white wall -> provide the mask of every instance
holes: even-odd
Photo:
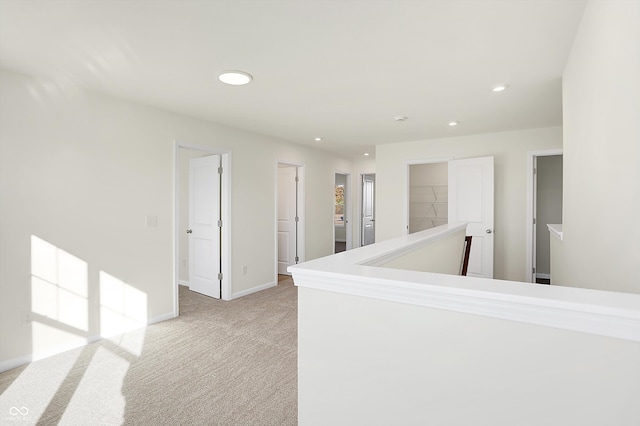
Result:
[[[174,141],[232,151],[232,244],[233,294],[246,292],[261,286],[275,284],[275,207],[276,165],[278,160],[304,164],[306,181],[306,259],[333,253],[331,206],[333,202],[334,169],[351,171],[351,160],[338,158],[326,152],[127,102],[4,71],[0,75],[0,332],[0,363],[26,357],[32,352],[45,353],[81,343],[85,338],[99,335],[103,327],[100,317],[100,272],[110,275],[109,283],[134,291],[144,302],[145,317],[151,320],[165,318],[173,311],[173,187]],[[32,325],[22,325],[26,315],[31,313],[32,236],[45,240],[78,265],[74,285],[83,280],[81,309],[75,309],[88,325],[85,329],[69,329],[58,319],[37,317]],[[157,227],[144,227],[147,215],[157,216]],[[248,265],[248,275],[241,275],[241,265]]]
[[[448,164],[445,162],[436,163],[414,164],[409,166],[410,180],[410,185],[413,186],[422,184],[429,185],[448,185]]]
[[[562,130],[558,127],[516,131],[379,145],[376,150],[377,198],[376,239],[379,241],[406,234],[407,162],[453,157],[457,159],[488,156],[495,156],[495,231],[494,276],[498,279],[525,281],[526,245],[525,236],[526,214],[526,170],[527,152],[533,150],[556,149],[562,147]]]
[[[298,409],[300,425],[485,425],[499,426],[526,425],[636,426],[640,418],[637,401],[640,390],[640,343],[548,327],[307,288],[299,286],[299,398]]]
[[[574,41],[563,77],[564,151],[564,213],[563,240],[552,263],[552,279],[554,284],[636,293],[640,291],[640,158],[640,1],[593,1],[588,3]]]

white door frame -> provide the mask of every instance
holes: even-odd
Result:
[[[173,206],[174,210],[173,231],[173,317],[179,316],[179,254],[178,249],[180,232],[185,231],[179,229],[179,204],[180,196],[179,173],[179,153],[181,149],[201,152],[213,155],[221,155],[223,171],[221,180],[222,190],[222,205],[221,220],[223,221],[221,263],[223,276],[221,297],[224,301],[232,299],[231,237],[231,154],[230,150],[185,143],[175,140],[174,144],[173,191]]]
[[[337,174],[345,176],[345,211],[344,215],[345,221],[346,246],[346,250],[349,250],[353,248],[352,237],[352,220],[351,191],[351,173],[343,171],[334,170],[334,186],[335,184],[335,175]],[[334,251],[335,253],[335,224],[333,230]],[[335,212],[335,205],[331,216],[333,219]]]
[[[527,185],[526,189],[527,197],[527,208],[526,223],[525,227],[526,231],[526,259],[525,282],[534,283],[534,274],[533,269],[535,252],[534,247],[535,242],[534,237],[534,233],[535,225],[532,223],[535,216],[536,201],[536,197],[534,172],[534,168],[537,157],[563,155],[563,149],[552,149],[548,150],[527,151]]]
[[[277,286],[278,280],[278,169],[280,164],[292,167],[296,167],[298,170],[297,200],[296,201],[299,220],[297,227],[297,247],[298,263],[305,262],[305,213],[304,209],[305,203],[305,168],[304,164],[285,160],[276,160],[274,171],[274,185],[275,189],[274,208],[274,281]]]
[[[405,228],[405,233],[409,235],[410,209],[409,205],[410,201],[410,166],[413,165],[427,164],[442,163],[447,163],[452,160],[454,160],[454,157],[442,157],[438,158],[434,158],[411,160],[405,160],[405,170],[404,183],[403,187],[405,188],[404,195],[403,205],[405,210],[404,212],[405,222],[404,224]]]

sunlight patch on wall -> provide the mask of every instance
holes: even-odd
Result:
[[[79,335],[72,331],[67,331],[55,325],[51,325],[37,320],[32,321],[32,333],[31,331],[33,350],[33,360],[37,360],[74,348],[87,344],[87,338],[83,335]]]
[[[141,291],[121,280],[101,270],[99,274],[100,288],[100,333],[102,337],[109,337],[146,326],[148,318],[147,315],[147,294]],[[135,342],[126,340],[129,336],[123,336],[122,343],[128,342],[129,347],[132,343],[135,343],[134,347],[130,348],[134,353],[138,353],[141,349],[142,342]],[[138,345],[140,348],[136,349]]]
[[[31,312],[33,353],[37,352],[41,349],[50,347],[57,342],[63,341],[81,344],[85,343],[89,325],[88,314],[88,264],[83,260],[32,234],[31,239]]]

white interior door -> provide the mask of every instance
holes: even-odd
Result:
[[[473,236],[467,275],[479,277],[493,278],[494,224],[494,157],[483,157],[449,161],[448,172],[449,191],[448,200],[448,216],[449,222],[468,222],[466,236]]]
[[[282,274],[291,275],[287,271],[287,266],[296,264],[297,250],[297,224],[296,220],[297,212],[297,193],[296,189],[297,167],[293,166],[278,168],[278,201],[277,216],[278,260],[278,274]]]
[[[374,201],[375,193],[375,175],[371,174],[363,175],[362,198],[362,246],[368,245],[375,242],[375,199]]]
[[[189,228],[187,232],[189,236],[189,286],[190,290],[216,298],[220,298],[221,282],[220,278],[221,266],[220,237],[220,179],[219,168],[221,164],[221,155],[212,155],[199,158],[191,159],[189,165]]]

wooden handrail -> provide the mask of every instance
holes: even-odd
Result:
[[[465,239],[465,247],[461,275],[466,277],[467,273],[469,260],[471,247],[472,237],[473,236],[466,236]]]

